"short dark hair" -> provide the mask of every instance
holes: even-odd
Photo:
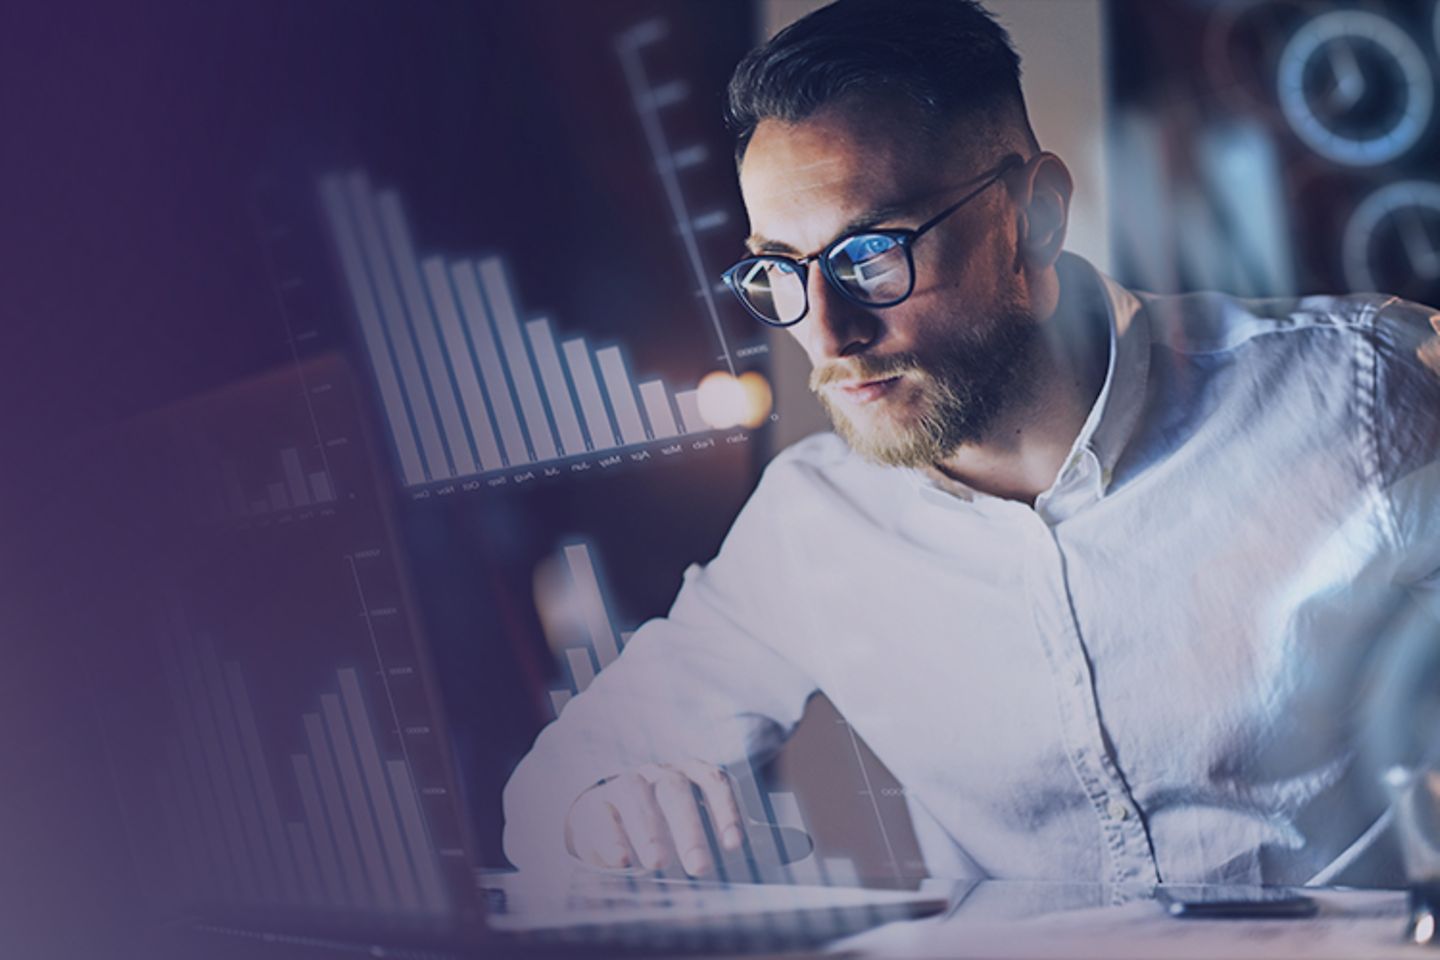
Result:
[[[740,161],[758,124],[768,118],[796,124],[822,107],[847,97],[867,94],[902,98],[916,104],[931,133],[958,116],[973,116],[998,133],[1008,125],[1015,127],[1030,147],[1037,148],[1020,88],[1020,61],[1007,32],[977,0],[837,0],[785,28],[740,61],[729,83],[726,121],[737,138],[736,159]]]

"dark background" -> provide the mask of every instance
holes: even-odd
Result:
[[[336,648],[273,636],[247,641],[245,626],[338,623],[349,610],[320,557],[383,541],[409,629],[431,655],[454,739],[453,772],[463,789],[475,858],[500,866],[498,789],[550,711],[545,691],[563,682],[537,622],[532,580],[537,565],[573,537],[589,540],[601,564],[614,619],[627,629],[667,609],[685,564],[711,556],[758,473],[762,440],[580,479],[417,499],[403,488],[314,199],[317,176],[357,168],[400,193],[424,252],[504,255],[528,316],[543,311],[562,333],[625,345],[633,372],[688,386],[721,364],[613,46],[618,31],[658,15],[671,31],[646,62],[657,78],[685,80],[691,97],[670,119],[675,142],[706,144],[713,162],[685,182],[694,207],[732,214],[706,251],[712,275],[739,246],[743,223],[720,116],[724,79],[757,34],[757,12],[748,0],[486,0],[422,3],[326,0],[43,4],[29,0],[0,6],[0,712],[0,947],[27,956],[122,956],[155,918],[135,853],[151,843],[145,813],[126,806],[125,723],[157,713],[149,633],[165,586],[208,612],[224,656],[240,660],[278,718],[292,718],[304,684],[333,670]],[[1290,129],[1273,90],[1284,41],[1311,16],[1356,5],[1404,23],[1434,73],[1433,4],[1112,0],[1106,6],[1109,120],[1136,119],[1146,136],[1111,144],[1113,267],[1121,282],[1158,290],[1217,288],[1258,295],[1347,290],[1339,240],[1360,202],[1387,183],[1435,177],[1435,125],[1410,154],[1378,166],[1348,167],[1315,155]],[[345,498],[333,515],[283,527],[198,524],[171,459],[177,434],[241,455],[294,443],[295,371],[340,362],[353,374],[323,413],[351,441],[335,480]],[[1252,133],[1247,192],[1202,162],[1207,136],[1240,126]],[[1254,218],[1226,217],[1239,209],[1278,208],[1277,275],[1243,269],[1258,242]],[[1410,273],[1392,234],[1378,247],[1388,287],[1433,304],[1440,287]],[[721,324],[732,347],[756,341],[756,333],[726,305]],[[1165,174],[1151,185],[1130,175],[1137,157]],[[1440,247],[1439,214],[1421,222]],[[277,280],[304,281],[280,297]]]
[[[279,642],[285,624],[335,621],[342,601],[309,553],[384,538],[397,567],[396,595],[433,660],[454,738],[453,761],[469,811],[474,856],[500,867],[498,789],[550,712],[546,688],[560,683],[531,596],[535,565],[578,535],[592,543],[616,620],[627,629],[668,609],[685,564],[711,556],[758,473],[758,441],[588,477],[415,500],[402,486],[314,196],[319,175],[358,168],[401,194],[422,250],[505,256],[524,309],[551,317],[559,332],[625,345],[632,372],[683,386],[721,365],[615,53],[616,33],[658,15],[671,30],[646,63],[658,77],[684,79],[693,99],[674,117],[676,142],[707,144],[715,161],[686,181],[690,202],[734,214],[713,242],[737,250],[743,226],[720,115],[722,84],[756,29],[748,2],[633,0],[397,4],[334,2],[6,5],[0,16],[0,614],[3,791],[0,814],[0,943],[38,955],[126,955],[119,946],[155,919],[142,873],[152,816],[128,807],[126,726],[159,702],[149,640],[162,583],[210,618],[224,656],[243,662],[261,709],[294,712],[292,688],[331,669],[334,646]],[[183,432],[230,454],[295,442],[292,427],[273,418],[295,369],[338,359],[353,370],[353,387],[328,414],[350,437],[350,468],[335,471],[343,502],[333,514],[282,530],[199,525],[174,480],[171,440]],[[302,278],[298,294],[277,298],[278,276]],[[738,339],[756,334],[725,314]]]

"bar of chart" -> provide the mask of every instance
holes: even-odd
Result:
[[[353,911],[396,916],[438,917],[449,910],[449,894],[423,812],[420,791],[404,758],[384,755],[358,670],[348,667],[335,670],[332,684],[299,719],[297,742],[305,745],[276,766],[264,748],[256,708],[239,663],[220,660],[208,636],[193,636],[177,614],[163,648],[164,672],[178,731],[166,740],[167,762],[156,775],[155,793],[167,827],[176,872],[191,896],[218,902]]]
[[[562,651],[562,666],[569,683],[549,691],[549,699],[557,718],[572,700],[587,689],[604,669],[618,658],[633,633],[617,629],[603,591],[601,572],[589,543],[575,542],[562,545],[559,558],[572,583],[569,601],[573,606],[573,620],[583,624],[585,642],[567,647]],[[738,882],[857,886],[861,885],[854,862],[848,858],[809,855],[797,860],[793,851],[782,850],[783,832],[752,829],[748,849],[732,854],[711,845],[721,877]],[[742,805],[756,818],[809,832],[796,794],[786,791],[762,791],[754,765],[747,764],[728,768]]]
[[[372,471],[369,450],[353,395],[353,375],[343,357],[331,351],[297,363],[278,366],[190,397],[132,421],[127,427],[132,448],[145,450],[152,489],[163,500],[162,509],[179,510],[206,528],[263,526],[331,516],[363,496],[368,488],[359,478]]]
[[[594,346],[583,336],[561,336],[550,317],[526,317],[502,257],[452,257],[418,253],[397,191],[374,189],[365,173],[330,174],[319,181],[320,203],[346,290],[374,376],[382,412],[405,486],[414,487],[537,466],[709,433],[695,389],[673,391],[661,378],[636,378],[620,345]]]

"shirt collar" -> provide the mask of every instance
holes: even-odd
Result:
[[[1147,387],[1150,352],[1150,334],[1139,298],[1075,254],[1063,253],[1057,265],[1063,288],[1097,287],[1106,312],[1109,341],[1107,371],[1100,391],[1062,467],[1062,478],[1066,469],[1089,451],[1097,459],[1099,468],[1095,473],[1098,496],[1108,488],[1115,466],[1130,439],[1139,420]],[[914,486],[926,497],[956,498],[967,501],[986,496],[929,465],[905,470]]]
[[[1104,384],[1077,440],[1076,449],[1087,447],[1093,450],[1101,465],[1102,490],[1108,487],[1114,467],[1129,442],[1140,419],[1147,390],[1150,355],[1150,333],[1141,302],[1135,295],[1077,256],[1065,254],[1060,264],[1075,272],[1086,271],[1098,282],[1107,313],[1110,340],[1109,361]]]

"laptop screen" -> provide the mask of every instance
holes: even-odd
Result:
[[[473,843],[434,674],[393,514],[360,415],[357,381],[345,358],[330,354],[226,385],[133,421],[111,438],[123,446],[129,474],[112,480],[125,513],[105,547],[116,555],[98,630],[111,634],[97,669],[110,691],[101,704],[113,773],[141,881],[156,906],[186,915],[249,913],[386,923],[473,924],[480,918]]]

